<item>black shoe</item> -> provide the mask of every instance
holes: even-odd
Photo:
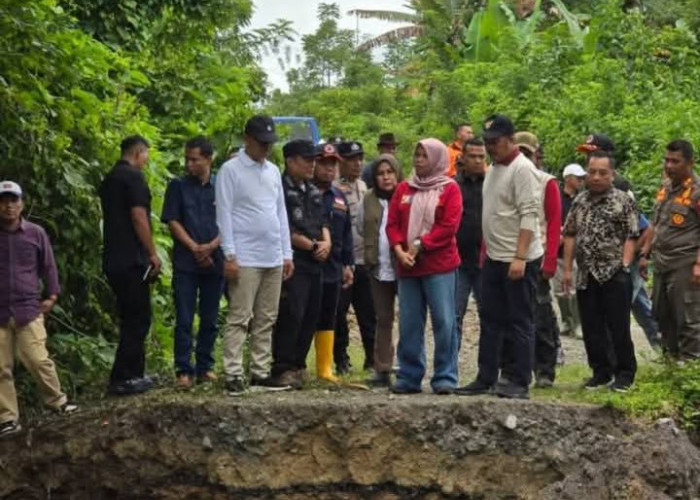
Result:
[[[511,382],[506,382],[502,383],[500,382],[495,385],[494,394],[499,397],[511,399],[529,399],[529,389]]]
[[[268,377],[263,378],[252,376],[249,387],[252,392],[274,392],[287,391],[292,389],[292,386],[288,384],[283,384],[278,378]]]
[[[537,376],[536,378],[535,387],[538,388],[550,388],[553,386],[554,382],[550,377],[542,375],[543,376]]]
[[[394,394],[404,395],[407,394],[417,394],[422,392],[421,388],[410,388],[399,384],[395,384],[390,387],[390,391]]]
[[[229,396],[240,396],[246,393],[246,387],[242,378],[240,377],[235,377],[232,379],[227,381],[225,385],[226,390]]]
[[[439,395],[450,395],[454,393],[455,389],[455,388],[447,386],[440,386],[433,388],[433,390],[434,394]]]
[[[14,421],[7,421],[9,422],[0,423],[0,438],[7,437],[16,434],[20,432],[22,428],[18,422]]]
[[[630,388],[632,387],[632,383],[627,381],[623,379],[619,379],[615,378],[615,380],[607,384],[607,388],[615,392],[622,393],[627,393]]]
[[[349,373],[350,369],[350,365],[349,361],[345,360],[342,360],[336,363],[336,370],[335,370],[337,375],[346,375]]]
[[[477,377],[477,379],[466,385],[465,386],[456,388],[453,392],[458,395],[474,395],[491,394],[493,391],[493,386],[487,384],[481,381]]]
[[[366,384],[374,388],[387,388],[391,386],[391,376],[389,372],[376,372],[374,376],[366,380]]]
[[[144,377],[142,378],[134,378],[110,384],[109,389],[109,393],[113,395],[133,395],[146,392],[154,387],[154,381],[149,377]]]
[[[589,379],[583,384],[583,388],[587,390],[594,390],[603,386],[607,385],[612,381],[612,377],[606,376],[595,376],[595,375]]]

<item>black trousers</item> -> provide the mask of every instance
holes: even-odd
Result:
[[[351,303],[355,312],[360,331],[365,357],[364,368],[371,368],[374,363],[374,340],[376,324],[376,319],[371,291],[370,274],[367,268],[363,265],[356,265],[353,285],[349,288],[341,291],[338,308],[334,346],[334,358],[336,366],[347,366],[348,360],[347,350],[349,343],[349,329],[347,319],[348,311]]]
[[[306,365],[306,359],[315,333],[321,306],[322,282],[322,275],[302,272],[295,272],[291,278],[283,282],[281,293],[278,317],[273,331],[272,346],[273,361],[272,366],[272,376],[276,377],[287,371],[304,369]]]
[[[119,319],[119,342],[110,378],[110,383],[114,384],[134,378],[144,377],[145,365],[145,340],[151,326],[152,314],[150,295],[150,285],[142,280],[146,268],[134,267],[120,272],[107,273],[108,282],[116,297]]]
[[[539,377],[547,377],[553,381],[555,378],[555,371],[557,359],[557,352],[560,345],[560,333],[557,319],[552,304],[552,300],[550,282],[543,277],[538,272],[537,280],[535,314],[535,356],[534,367],[535,375]]]
[[[339,281],[335,282],[324,282],[322,288],[321,308],[316,329],[318,331],[334,331],[335,329],[337,317],[337,312],[339,301],[342,283]]]
[[[524,277],[519,280],[512,280],[507,277],[510,263],[491,260],[487,258],[481,273],[481,305],[480,310],[481,328],[478,359],[479,368],[478,379],[489,386],[495,384],[498,378],[500,368],[502,376],[511,382],[524,387],[529,387],[532,377],[534,354],[535,323],[534,318],[536,282],[536,275],[539,270],[539,261],[527,263]]]
[[[630,321],[632,290],[632,282],[630,274],[621,270],[605,283],[599,283],[589,274],[587,289],[577,291],[577,298],[585,346],[589,364],[595,377],[603,379],[612,377],[630,383],[634,381],[636,370],[636,359],[630,331]]]

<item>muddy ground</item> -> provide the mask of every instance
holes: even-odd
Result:
[[[700,499],[700,451],[669,421],[649,426],[635,423],[609,409],[578,405],[561,405],[451,396],[389,396],[385,393],[315,390],[300,398],[297,393],[279,393],[236,399],[223,396],[181,394],[162,389],[138,398],[113,400],[65,419],[54,418],[17,437],[0,442],[0,498],[17,500],[44,499],[94,500],[120,498],[167,499],[363,499],[382,500],[410,498],[525,499]]]

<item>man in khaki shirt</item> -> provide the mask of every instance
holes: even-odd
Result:
[[[682,359],[700,359],[700,177],[693,172],[694,154],[692,145],[686,140],[674,140],[667,146],[664,161],[664,169],[667,177],[658,193],[652,221],[650,242],[642,250],[643,257],[648,256],[651,245],[654,264],[653,310],[661,331],[665,348],[670,355]],[[647,263],[641,262],[640,267]]]

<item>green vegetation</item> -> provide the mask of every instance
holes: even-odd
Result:
[[[356,40],[356,34],[339,28],[340,10],[331,3],[319,6],[319,30],[302,38],[303,58],[294,63],[287,52],[289,92],[267,92],[265,76],[255,62],[264,51],[277,52],[294,34],[289,23],[283,20],[261,30],[247,30],[253,8],[252,0],[122,0],[37,0],[30,2],[0,0],[0,154],[4,160],[2,177],[17,179],[27,191],[27,215],[47,228],[56,251],[64,293],[49,320],[50,346],[67,389],[85,396],[99,395],[109,370],[115,337],[113,299],[100,270],[100,212],[95,189],[116,158],[119,139],[130,133],[144,134],[153,144],[148,176],[154,196],[154,229],[166,270],[154,293],[155,324],[149,340],[149,367],[170,375],[173,323],[168,257],[170,238],[157,220],[167,180],[181,171],[181,148],[185,138],[203,132],[214,139],[221,161],[237,140],[235,133],[256,106],[273,113],[316,116],[324,136],[339,135],[363,141],[370,155],[379,132],[393,131],[401,141],[399,157],[408,172],[414,142],[429,135],[450,141],[454,124],[470,120],[478,131],[484,118],[495,111],[510,114],[519,129],[535,131],[544,145],[548,164],[556,173],[570,161],[582,161],[573,148],[591,132],[606,132],[617,142],[617,163],[633,184],[642,209],[649,211],[660,180],[663,145],[673,138],[686,137],[700,147],[700,0],[538,0],[531,2],[520,0],[411,0],[409,14],[356,10],[357,18],[376,17],[410,23],[377,38]],[[559,390],[536,392],[537,397],[608,404],[645,416],[673,415],[699,428],[700,368],[696,362],[681,368],[643,365],[635,391],[625,396],[582,392],[573,386],[585,375],[583,366],[562,369]]]

